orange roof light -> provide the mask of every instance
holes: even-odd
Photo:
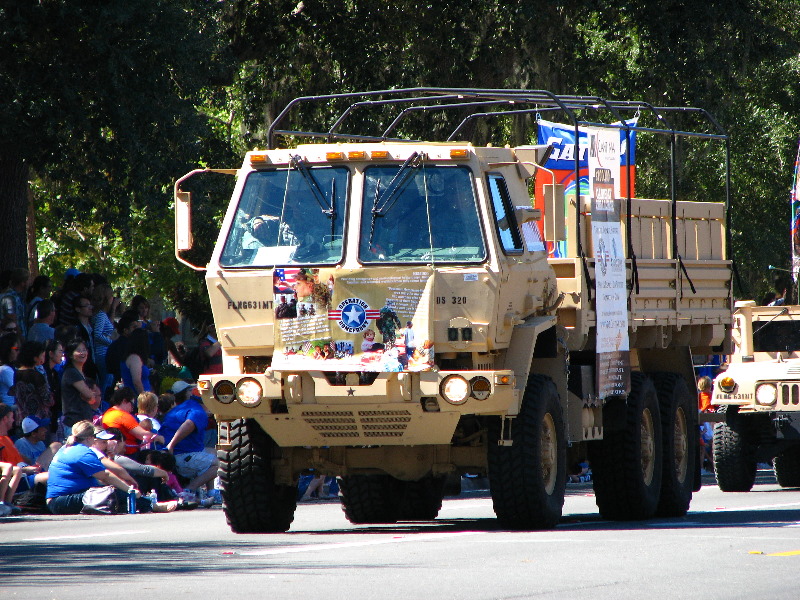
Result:
[[[327,152],[326,155],[326,160],[331,161],[344,160],[345,156],[344,152]]]
[[[266,153],[252,153],[250,156],[250,163],[256,165],[254,164],[262,165],[268,163],[268,157]]]
[[[390,158],[389,153],[387,150],[375,150],[371,152],[371,157],[373,160],[378,159],[388,159]]]
[[[450,149],[450,159],[469,159],[469,154],[467,149]]]
[[[347,155],[349,160],[363,160],[367,158],[367,155],[365,151],[349,151]]]

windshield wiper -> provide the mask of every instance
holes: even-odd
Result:
[[[423,154],[414,151],[409,157],[401,166],[384,191],[380,196],[376,195],[372,211],[374,216],[384,216],[395,202],[388,203],[397,197],[399,192],[403,189],[413,174],[412,169],[422,166]]]
[[[290,162],[291,168],[298,170],[306,182],[314,197],[321,209],[322,213],[326,215],[332,221],[336,219],[335,202],[335,178],[332,182],[331,198],[329,203],[303,158],[298,155],[292,155]]]
[[[422,166],[423,156],[420,152],[413,152],[400,167],[384,191],[380,193],[380,179],[376,180],[376,186],[373,202],[371,223],[369,241],[369,246],[371,246],[375,228],[376,218],[385,216],[399,197],[399,193],[407,184],[413,173],[412,169]]]

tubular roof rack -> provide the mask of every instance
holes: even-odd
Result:
[[[364,141],[418,141],[388,136],[405,116],[418,112],[476,109],[454,129],[446,139],[453,140],[467,122],[474,119],[517,114],[528,112],[559,111],[576,128],[583,125],[589,126],[612,127],[679,137],[696,137],[721,140],[727,140],[727,134],[712,116],[703,109],[691,107],[656,107],[646,102],[610,100],[595,96],[559,95],[543,90],[457,88],[432,88],[422,87],[299,97],[291,101],[270,125],[267,134],[268,148],[275,149],[275,135],[325,139],[330,142],[336,139]],[[280,126],[288,120],[293,109],[303,104],[321,103],[352,100],[352,102],[338,117],[327,132],[285,129]],[[359,133],[345,133],[338,131],[357,109],[384,107],[398,105],[402,110],[382,135]],[[677,114],[695,115],[706,124],[705,130],[691,131],[674,129],[668,118]],[[642,127],[625,124],[623,114],[633,112],[651,112],[661,127]],[[586,120],[582,112],[607,113],[619,124],[604,123],[598,120]],[[488,106],[500,107],[495,111],[487,111]]]

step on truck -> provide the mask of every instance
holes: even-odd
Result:
[[[721,490],[728,492],[747,492],[754,486],[758,463],[772,463],[777,481],[781,487],[800,487],[800,305],[758,306],[752,301],[740,301],[735,304],[732,338],[734,347],[727,369],[715,377],[711,402],[718,406],[722,420],[714,425],[713,454],[716,479]]]
[[[698,424],[692,353],[711,353],[730,333],[731,269],[727,258],[728,170],[726,133],[705,110],[523,90],[417,88],[296,98],[264,133],[266,149],[248,152],[236,175],[235,188],[208,265],[191,263],[192,177],[210,169],[192,171],[175,183],[177,259],[205,274],[222,353],[223,373],[198,377],[202,399],[219,421],[217,446],[226,518],[235,532],[279,532],[289,529],[296,507],[298,476],[311,471],[339,477],[342,509],[353,524],[436,519],[448,475],[479,474],[488,476],[494,510],[502,526],[517,529],[552,529],[561,517],[568,474],[578,463],[590,462],[597,505],[603,517],[622,520],[684,515],[699,483]],[[705,202],[678,199],[678,159],[690,144],[706,144],[708,166],[719,173],[719,186]],[[548,131],[539,144],[470,143],[490,129],[512,131],[527,120]],[[663,174],[666,199],[635,199],[634,143],[638,140],[638,169]],[[307,127],[323,115],[333,115],[326,126]],[[645,145],[661,158],[647,164]]]

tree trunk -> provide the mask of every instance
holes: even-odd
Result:
[[[0,235],[0,270],[4,270],[17,267],[28,268],[28,234],[26,224],[28,208],[28,179],[29,169],[28,165],[23,159],[16,157],[0,156],[0,222],[3,228],[3,235]]]

